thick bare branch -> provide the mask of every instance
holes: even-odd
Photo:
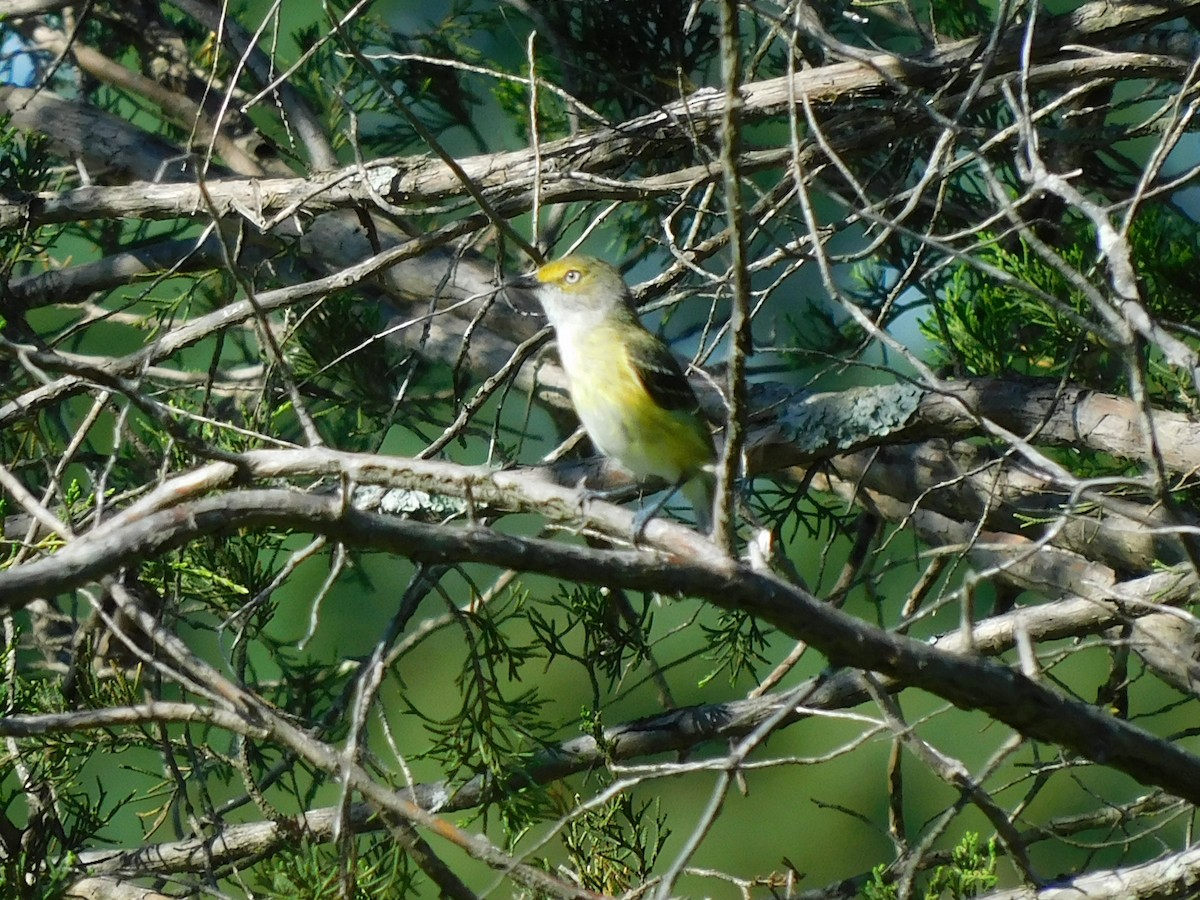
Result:
[[[698,551],[687,560],[634,550],[599,551],[541,540],[521,539],[477,526],[455,529],[393,519],[348,508],[340,500],[280,490],[254,490],[217,495],[146,516],[123,527],[103,530],[71,543],[51,557],[0,572],[0,609],[12,610],[42,595],[69,589],[148,556],[165,553],[200,536],[238,528],[283,527],[321,533],[351,546],[401,553],[417,561],[438,564],[471,561],[616,587],[699,597],[727,609],[742,610],[817,648],[834,663],[876,671],[929,691],[964,707],[980,709],[1031,737],[1052,742],[1194,802],[1200,799],[1200,759],[1131,725],[1058,694],[1007,667],[939,650],[926,644],[877,629],[821,603],[802,590],[725,558],[687,529],[659,522],[660,529],[685,532]],[[570,503],[570,492],[561,490],[558,503],[544,502],[550,508]],[[487,481],[470,481],[477,495],[486,495]]]

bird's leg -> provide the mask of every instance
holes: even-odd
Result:
[[[629,493],[629,488],[624,486],[607,488],[589,488],[580,483],[580,505],[586,502],[594,500],[609,502],[618,502],[626,498]]]
[[[579,493],[578,508],[582,517],[585,505],[589,502],[595,500],[607,502],[620,502],[628,497],[630,490],[628,486],[621,486],[606,488],[590,488],[585,485],[586,478],[581,478],[577,485]]]
[[[634,547],[637,547],[650,520],[656,516],[667,502],[678,492],[682,483],[672,486],[662,493],[661,497],[648,507],[641,508],[634,518],[632,540]]]

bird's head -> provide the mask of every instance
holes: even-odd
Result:
[[[537,298],[554,323],[558,312],[583,311],[598,312],[622,307],[631,308],[631,300],[629,290],[619,271],[605,261],[587,255],[570,255],[546,264],[531,273],[508,281],[505,286],[529,292]]]

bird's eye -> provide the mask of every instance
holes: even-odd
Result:
[[[583,274],[577,269],[570,269],[563,275],[563,282],[569,285],[573,285],[579,282]]]

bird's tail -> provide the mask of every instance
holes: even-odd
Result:
[[[715,495],[716,480],[713,472],[703,471],[684,483],[680,489],[695,511],[697,529],[705,534],[709,534],[712,528],[713,510]]]

